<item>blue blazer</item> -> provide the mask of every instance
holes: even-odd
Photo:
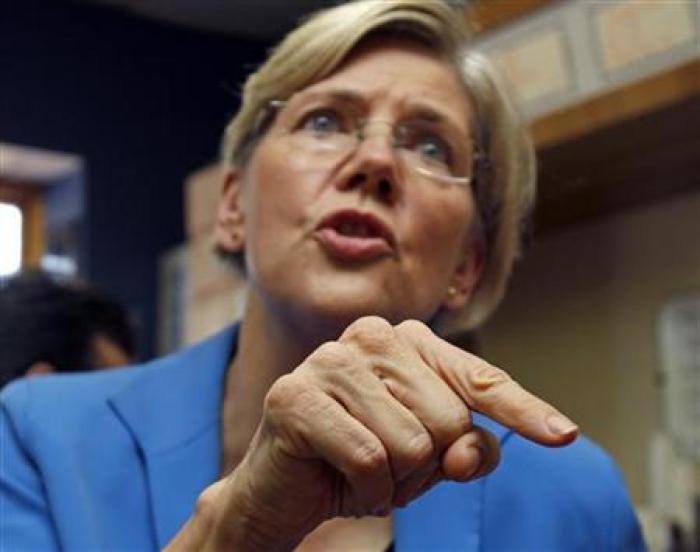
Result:
[[[238,338],[235,326],[198,345],[142,366],[104,372],[34,378],[10,384],[1,394],[0,535],[3,550],[140,551],[158,550],[168,543],[190,515],[200,492],[220,475],[220,416],[223,379]],[[478,414],[475,420],[496,434],[502,442],[502,463],[492,475],[469,484],[443,483],[395,514],[396,550],[403,551],[634,551],[646,549],[620,474],[608,455],[584,437],[564,449],[549,449],[531,443]]]

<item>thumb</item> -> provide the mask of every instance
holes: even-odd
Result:
[[[454,441],[445,452],[442,459],[442,470],[446,478],[456,481],[469,481],[487,475],[498,465],[500,458],[500,447],[498,439],[491,433],[480,427],[474,426],[471,430]]]

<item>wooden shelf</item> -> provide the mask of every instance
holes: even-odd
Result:
[[[539,194],[536,215],[537,232],[548,232],[571,224],[660,200],[673,194],[700,190],[700,59],[658,76],[627,86],[535,122],[533,128],[539,159]]]
[[[640,116],[685,100],[700,93],[700,58],[658,75],[624,86],[582,103],[544,117],[534,122],[532,126],[533,137],[538,148],[546,147],[582,136],[611,125]]]

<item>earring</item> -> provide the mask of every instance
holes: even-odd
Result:
[[[456,287],[454,286],[450,286],[447,291],[448,297],[452,298],[456,296],[458,293],[458,291]]]

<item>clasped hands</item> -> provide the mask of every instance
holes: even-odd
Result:
[[[442,340],[420,321],[407,321],[394,326],[379,317],[364,317],[351,324],[338,340],[320,345],[296,370],[276,380],[266,396],[261,423],[245,457],[236,470],[204,491],[193,516],[169,547],[170,552],[190,550],[290,550],[324,520],[339,516],[387,515],[396,506],[404,506],[442,480],[466,481],[485,475],[495,468],[499,459],[499,444],[494,435],[472,423],[471,411],[480,412],[536,442],[551,446],[567,445],[576,438],[579,429],[552,406],[523,389],[506,372]]]

